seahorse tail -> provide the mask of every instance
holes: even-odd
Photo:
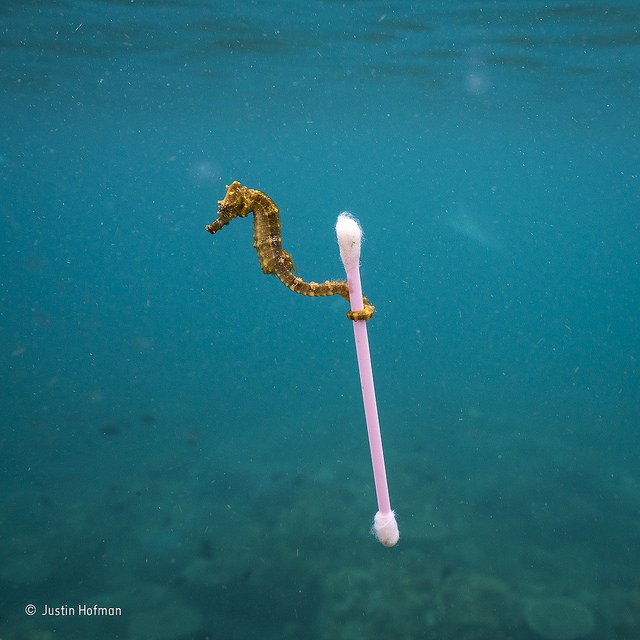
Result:
[[[273,272],[285,286],[294,292],[311,297],[319,297],[335,295],[339,295],[349,301],[348,284],[344,281],[326,281],[323,283],[311,282],[307,282],[295,275],[283,264],[277,264]]]

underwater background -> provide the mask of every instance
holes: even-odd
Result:
[[[483,1],[215,2],[176,0],[7,0],[0,6],[0,171],[2,231],[0,238],[0,636],[5,640],[366,639],[438,640],[635,639],[640,637],[639,243],[640,239],[640,7],[637,2]],[[235,220],[214,237],[203,231],[231,180],[265,192],[280,206],[284,245],[305,280],[343,278],[333,225],[345,208],[358,217],[364,229],[363,289],[378,311],[368,325],[391,497],[402,535],[397,548],[385,549],[369,533],[376,505],[352,332],[343,298],[305,299],[259,271],[250,220]],[[79,615],[82,605],[112,608],[111,615]]]

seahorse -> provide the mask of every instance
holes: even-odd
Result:
[[[281,225],[279,210],[275,203],[263,192],[242,186],[237,180],[228,186],[223,200],[218,201],[218,215],[214,222],[205,226],[205,230],[212,234],[216,233],[236,217],[247,217],[250,213],[254,213],[254,244],[263,273],[275,275],[284,285],[294,292],[311,297],[322,296],[340,295],[349,302],[349,289],[346,281],[306,282],[293,273],[294,263],[289,253],[282,248]],[[354,321],[371,319],[375,309],[363,296],[364,309],[357,311],[347,311],[347,317]]]

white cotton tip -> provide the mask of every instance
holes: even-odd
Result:
[[[379,510],[375,515],[374,519],[373,530],[379,541],[386,547],[392,547],[396,545],[399,539],[399,531],[394,512],[392,511],[383,514]]]
[[[362,229],[356,219],[346,212],[342,212],[338,217],[336,225],[336,230],[341,258],[346,270],[358,265],[361,251],[362,233]]]

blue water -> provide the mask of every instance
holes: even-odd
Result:
[[[0,6],[0,198],[3,230],[0,239],[0,635],[5,639],[235,640],[256,638],[330,640],[385,638],[452,640],[568,638],[630,639],[640,635],[639,455],[640,9],[635,1],[597,2],[264,2],[25,0]],[[345,300],[298,297],[258,268],[249,220],[236,219],[213,238],[204,231],[232,179],[267,193],[281,208],[284,244],[306,281],[343,277],[334,232],[335,218],[345,208],[358,217],[365,231],[362,260],[363,289],[378,311],[368,326],[391,496],[402,534],[398,547],[386,550],[369,533],[375,500],[353,341]],[[103,606],[111,615],[80,615],[81,604]],[[45,607],[60,607],[59,615],[42,616]]]

